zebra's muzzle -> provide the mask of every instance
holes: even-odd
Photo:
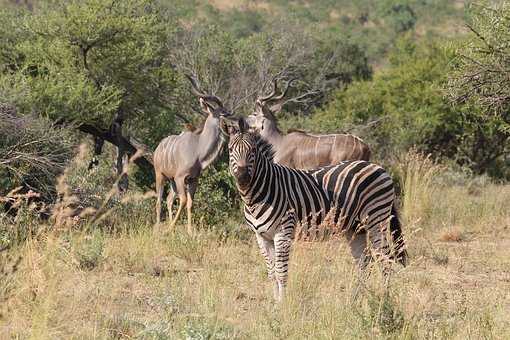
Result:
[[[242,166],[238,166],[234,174],[235,177],[237,181],[240,186],[245,186],[249,184],[251,178],[249,168],[247,167]]]

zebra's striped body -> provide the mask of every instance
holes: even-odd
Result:
[[[244,212],[247,223],[257,235],[257,240],[267,263],[270,279],[276,277],[275,295],[280,300],[286,283],[289,252],[296,225],[315,226],[323,223],[345,233],[349,240],[353,256],[363,264],[366,259],[368,242],[375,251],[388,255],[388,248],[390,241],[387,236],[388,225],[394,239],[398,261],[405,263],[405,252],[399,223],[394,211],[395,192],[391,178],[384,169],[377,165],[364,161],[346,161],[339,164],[308,171],[292,169],[273,162],[271,146],[257,135],[249,133],[235,133],[230,135],[229,149],[230,157],[230,169],[236,180],[237,186],[245,205]]]

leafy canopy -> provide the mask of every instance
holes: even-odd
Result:
[[[33,14],[24,16],[22,24],[24,28],[23,37],[16,43],[16,52],[23,57],[16,68],[21,72],[10,76],[21,78],[16,83],[27,88],[27,95],[20,104],[28,110],[42,113],[54,120],[109,126],[114,114],[120,111],[129,118],[136,119],[143,116],[145,112],[158,109],[164,102],[164,95],[172,91],[175,76],[169,64],[167,43],[168,25],[163,20],[154,1],[144,0],[117,1],[113,0],[94,0],[51,2],[42,5]]]

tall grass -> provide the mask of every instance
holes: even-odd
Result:
[[[188,235],[180,224],[172,234],[158,234],[153,227],[153,200],[141,192],[126,196],[113,195],[102,211],[97,204],[91,214],[79,217],[87,208],[76,202],[57,208],[64,213],[68,207],[79,211],[44,222],[29,214],[24,219],[40,232],[27,234],[24,241],[9,243],[10,248],[0,253],[0,338],[197,339],[376,339],[504,339],[510,337],[508,256],[510,217],[510,186],[486,183],[475,190],[469,185],[436,185],[438,167],[419,155],[410,155],[402,167],[404,231],[410,254],[410,266],[393,271],[388,284],[376,266],[368,278],[362,279],[343,240],[331,239],[321,242],[295,242],[291,256],[288,294],[284,304],[275,305],[263,260],[251,232],[222,233],[213,228],[199,228],[194,235]],[[457,230],[463,237],[443,237],[450,230]],[[67,177],[69,196],[77,194]],[[1,225],[14,224],[14,220],[6,218],[0,221]],[[233,220],[227,223],[238,226],[241,222]],[[94,218],[99,210],[104,219]]]
[[[442,172],[443,167],[433,162],[430,157],[422,154],[412,149],[400,159],[398,168],[402,182],[402,214],[407,224],[412,225],[416,225],[422,220],[428,219],[433,213],[433,208],[434,192],[438,191],[437,184],[437,176]]]

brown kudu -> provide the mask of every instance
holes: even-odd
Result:
[[[302,102],[309,93],[287,100],[285,98],[292,80],[287,83],[286,87],[280,95],[276,96],[277,90],[277,81],[274,80],[271,94],[257,98],[254,112],[249,115],[246,120],[251,129],[259,132],[262,137],[272,145],[275,152],[274,161],[289,167],[300,169],[310,169],[335,164],[345,160],[369,160],[371,153],[369,146],[360,138],[351,134],[337,134],[315,135],[300,131],[293,131],[285,135],[279,130],[275,113],[279,111],[286,102]]]
[[[167,199],[168,216],[170,221],[170,229],[174,227],[185,204],[187,211],[188,232],[192,233],[191,218],[191,210],[194,196],[198,183],[198,179],[202,171],[210,165],[220,154],[225,139],[219,127],[221,117],[227,117],[232,114],[226,110],[218,97],[202,93],[194,78],[188,77],[191,82],[193,93],[199,97],[200,107],[207,115],[203,128],[195,131],[185,131],[178,135],[172,135],[167,137],[160,142],[154,153],[154,165],[156,181],[157,205],[156,203],[157,224],[161,222],[161,204],[164,185],[167,179],[170,183],[170,187]],[[174,219],[172,215],[172,206],[177,194],[179,198],[179,206]]]

